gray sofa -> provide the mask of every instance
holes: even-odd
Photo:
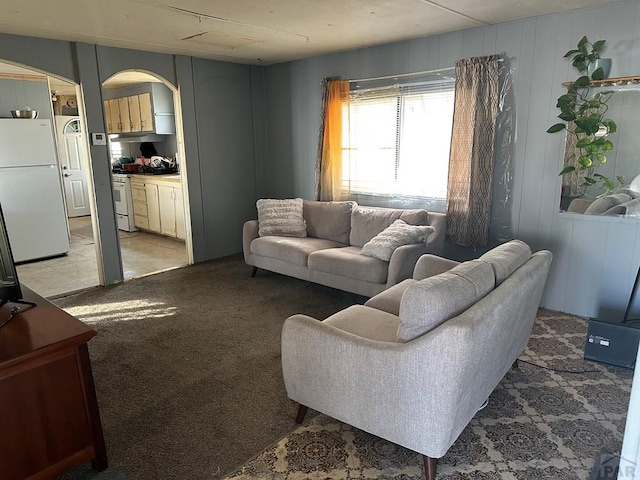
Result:
[[[460,264],[431,255],[422,256],[415,267],[414,276],[368,300],[365,305],[351,306],[322,321],[303,315],[290,316],[284,323],[282,333],[282,369],[288,397],[300,404],[297,421],[301,422],[308,407],[424,455],[426,479],[435,479],[436,460],[445,454],[517,359],[528,342],[549,270],[552,256],[547,250],[532,254],[528,246],[521,241],[511,241],[488,252],[479,259]]]
[[[410,278],[418,258],[425,253],[442,254],[446,227],[446,215],[422,210],[411,210],[365,207],[359,206],[354,202],[323,202],[304,200],[303,213],[307,233],[307,237],[258,236],[259,226],[257,219],[248,221],[243,225],[243,250],[245,262],[254,267],[254,274],[260,268],[350,292],[370,297],[405,279]],[[389,261],[360,254],[363,245],[399,219],[411,225],[432,225],[434,229],[425,242],[401,246],[395,249]]]

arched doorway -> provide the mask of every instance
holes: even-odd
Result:
[[[82,111],[81,93],[78,85],[70,80],[57,77],[30,67],[0,60],[0,84],[4,82],[3,91],[3,107],[13,103],[17,109],[28,105],[38,111],[38,119],[49,123],[52,137],[52,156],[57,169],[56,186],[50,186],[60,191],[60,200],[64,205],[64,213],[61,220],[68,239],[69,250],[59,255],[40,255],[24,259],[17,267],[20,282],[47,298],[91,287],[102,283],[102,270],[97,251],[99,240],[94,212],[95,207],[91,175],[87,175],[83,182],[86,193],[75,195],[76,202],[84,207],[82,214],[87,224],[79,233],[71,222],[75,218],[69,218],[71,212],[67,207],[65,200],[67,192],[63,174],[72,166],[85,172],[90,172],[90,161]],[[72,128],[80,131],[74,133],[75,150],[71,165],[61,160],[62,139],[57,133],[56,125],[63,113],[73,114],[76,120]],[[29,204],[38,202],[38,198],[26,199]],[[46,239],[49,231],[42,231],[42,237]],[[67,106],[65,112],[61,107],[62,102]],[[6,112],[0,112],[0,116],[8,116]]]
[[[115,74],[104,81],[102,87],[110,156],[112,164],[112,177],[118,224],[119,243],[125,280],[187,265],[193,263],[188,219],[187,184],[184,172],[184,159],[180,111],[176,88],[165,80],[149,72],[137,70],[127,70]]]

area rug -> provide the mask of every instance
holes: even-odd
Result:
[[[597,456],[605,452],[616,454],[621,448],[633,371],[582,360],[587,325],[585,320],[540,309],[531,339],[516,368],[510,371],[492,394],[486,407],[479,411],[448,452],[438,463],[438,480],[532,480],[537,479],[569,480],[588,479]],[[318,415],[276,443],[230,475],[226,479],[284,479],[291,480],[314,479],[376,479],[417,480],[423,478],[422,456],[411,451],[323,415]]]

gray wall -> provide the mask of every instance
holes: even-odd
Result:
[[[622,316],[640,260],[640,221],[627,219],[598,219],[559,214],[560,182],[563,136],[546,134],[547,127],[555,122],[557,97],[563,93],[562,82],[576,77],[568,61],[561,57],[585,34],[592,40],[603,38],[607,40],[606,56],[613,58],[612,76],[640,74],[640,5],[636,0],[606,6],[540,17],[319,57],[266,68],[265,81],[267,96],[268,158],[262,191],[273,197],[299,196],[312,199],[320,103],[320,83],[323,77],[332,76],[353,79],[452,67],[457,59],[504,52],[510,58],[517,123],[513,153],[510,213],[511,237],[524,239],[535,249],[548,248],[554,253],[554,260],[543,303],[547,308],[587,316]],[[476,257],[480,252],[449,249],[459,257]]]
[[[256,173],[254,153],[253,103],[252,94],[251,67],[223,62],[194,59],[193,64],[196,119],[195,127],[198,140],[199,173],[202,194],[204,235],[207,240],[206,253],[208,258],[232,254],[241,251],[241,234],[244,221],[255,217],[256,187],[255,183]]]
[[[89,133],[106,131],[101,83],[119,71],[134,69],[142,70],[160,77],[177,87],[184,121],[185,159],[181,159],[188,182],[194,261],[199,262],[241,251],[241,227],[244,220],[255,216],[255,179],[256,161],[254,145],[254,121],[263,122],[263,113],[255,121],[253,113],[253,89],[264,99],[261,75],[256,77],[252,67],[181,56],[158,54],[79,43],[57,41],[4,34],[0,34],[0,60],[13,62],[55,76],[81,84]],[[99,248],[103,259],[106,284],[123,280],[114,209],[108,147],[91,145],[90,152],[98,222],[101,233]],[[23,95],[4,91],[2,97],[8,104],[23,101]]]
[[[38,111],[38,119],[52,119],[53,115],[51,101],[51,95],[46,80],[24,80],[9,78],[0,78],[0,118],[11,118],[11,110],[22,109],[27,106],[34,110]]]

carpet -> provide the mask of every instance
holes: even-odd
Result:
[[[509,372],[490,397],[488,405],[479,411],[448,452],[438,463],[438,480],[537,480],[541,479],[566,480],[587,479],[599,454],[604,452],[618,453],[621,447],[633,371],[582,360],[587,324],[583,319],[544,310],[539,310],[532,336],[517,368]],[[367,480],[373,479],[417,480],[423,478],[422,460],[420,455],[323,415],[318,415],[279,441],[228,476],[227,480],[268,479],[276,480],[329,479]]]
[[[282,322],[293,313],[305,313],[322,319],[347,306],[365,301],[362,297],[315,284],[263,271],[254,278],[240,254],[106,287],[100,287],[52,301],[98,331],[98,335],[88,343],[110,468],[102,473],[93,472],[87,464],[60,477],[65,480],[152,480],[219,479],[294,429],[297,406],[287,398],[281,374],[280,339]]]

